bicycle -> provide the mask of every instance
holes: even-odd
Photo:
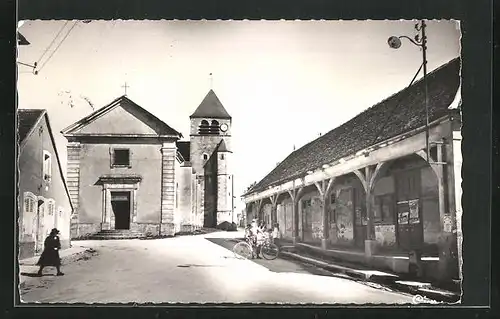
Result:
[[[248,238],[244,238],[246,239],[242,241],[240,241],[234,245],[233,250],[233,254],[234,252],[236,259],[240,256],[244,258],[249,259],[253,258],[254,251],[253,247],[254,246],[250,243]]]
[[[237,258],[240,256],[247,259],[253,259],[254,253],[255,252],[254,245],[250,240],[251,239],[246,238],[246,239],[235,244],[233,248],[233,252]],[[273,260],[277,258],[279,254],[279,247],[270,240],[272,239],[268,236],[266,236],[262,245],[260,251],[265,260]]]

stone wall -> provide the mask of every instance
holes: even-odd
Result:
[[[157,236],[159,233],[159,227],[160,227],[158,223],[154,224],[148,223],[131,223],[131,230],[138,231],[146,235],[147,236]]]
[[[184,167],[178,164],[175,171],[176,179],[176,204],[175,211],[176,219],[182,228],[184,224],[185,225],[191,225],[195,223],[194,216],[192,213],[191,204],[192,206],[191,199],[192,196],[191,191],[191,167]]]
[[[82,144],[82,157],[80,167],[80,184],[78,218],[80,223],[101,223],[103,210],[102,193],[102,186],[97,184],[100,176],[112,174],[138,175],[142,177],[137,193],[137,222],[141,222],[158,223],[162,206],[161,200],[162,196],[161,190],[162,184],[162,156],[160,144],[151,144],[147,145],[122,143],[120,144]],[[131,167],[127,168],[117,168],[111,167],[111,149],[114,147],[121,147],[131,149],[130,159]],[[171,193],[166,194],[165,202],[171,200],[170,206],[173,210],[173,187],[172,182],[169,185]],[[175,156],[174,150],[168,155]],[[174,159],[169,164],[173,164]]]
[[[77,235],[76,239],[81,238],[83,238],[101,231],[101,223],[83,223],[79,222],[76,227],[77,227]]]

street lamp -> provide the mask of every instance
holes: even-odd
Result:
[[[419,32],[413,39],[407,36],[392,36],[388,38],[388,45],[393,49],[398,49],[402,46],[401,39],[407,39],[413,44],[421,48],[422,50],[422,55],[423,63],[422,61],[423,71],[423,78],[425,90],[424,92],[425,96],[426,123],[426,128],[425,132],[426,140],[426,152],[427,162],[429,162],[430,155],[429,140],[429,119],[428,96],[427,71],[427,59],[426,52],[427,48],[426,25],[425,21],[423,19],[415,24],[415,29]]]

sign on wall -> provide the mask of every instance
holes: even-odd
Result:
[[[400,225],[404,224],[408,224],[409,218],[409,213],[408,211],[404,211],[402,212],[398,212],[398,224]]]
[[[419,199],[409,200],[409,211],[410,209],[409,216],[409,223],[412,224],[416,224],[420,223],[419,214]]]

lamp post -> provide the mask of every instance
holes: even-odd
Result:
[[[425,137],[426,135],[426,153],[427,161],[428,163],[430,158],[429,137],[429,119],[428,96],[427,69],[427,57],[426,53],[427,49],[426,24],[423,19],[415,24],[415,28],[419,33],[413,38],[406,36],[391,36],[388,40],[388,44],[391,48],[395,49],[399,49],[402,45],[401,40],[402,38],[409,40],[413,44],[421,48],[422,50],[422,59],[424,90],[425,100],[426,122]]]

